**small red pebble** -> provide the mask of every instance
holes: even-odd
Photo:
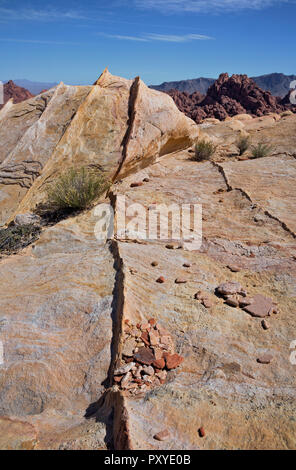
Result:
[[[148,323],[152,326],[156,325],[157,322],[156,319],[152,318],[148,320]]]
[[[161,284],[165,282],[165,280],[163,276],[162,276],[158,278],[156,282]]]
[[[201,438],[205,437],[205,432],[204,427],[200,427],[198,431],[199,435]]]
[[[130,322],[127,318],[126,320],[125,318],[124,323],[128,325]]]
[[[142,341],[148,346],[150,346],[150,342],[148,332],[146,331],[144,331],[141,336]]]
[[[177,354],[164,353],[164,357],[166,364],[167,369],[169,370],[177,368],[183,361],[184,359],[183,357]]]
[[[242,271],[240,270],[242,269],[238,266],[234,265],[228,265],[227,268],[231,271],[235,273]]]
[[[153,436],[154,439],[160,441],[164,441],[170,438],[170,434],[168,430],[166,429]]]
[[[148,331],[146,330],[150,331],[151,327],[149,323],[147,323],[143,324],[145,323],[141,324],[141,330],[144,331]]]
[[[156,360],[151,364],[157,369],[164,369],[165,365],[166,364],[164,359],[162,358],[157,360]]]
[[[143,185],[143,182],[134,182],[136,183],[132,183],[130,186],[131,188],[138,187]]]
[[[273,356],[269,354],[263,354],[263,355],[258,358],[257,357],[257,362],[261,364],[270,364],[272,362],[273,358]]]
[[[134,379],[134,382],[140,385],[143,383],[141,379]]]
[[[155,261],[151,263],[152,267],[154,267],[158,266],[158,262]]]

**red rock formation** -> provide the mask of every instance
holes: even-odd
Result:
[[[26,89],[18,86],[14,84],[15,83],[11,80],[4,84],[4,104],[10,99],[12,98],[14,103],[19,103],[33,97],[35,95],[33,95]],[[0,105],[0,110],[3,106],[4,105]]]
[[[279,113],[291,108],[288,97],[281,101],[279,98],[272,96],[270,92],[264,91],[256,85],[256,83],[246,75],[234,75],[230,77],[227,73],[223,73],[208,90],[207,94],[204,98],[200,93],[196,92],[191,95],[185,92],[180,92],[176,90],[170,90],[168,93],[174,100],[179,109],[192,119],[198,123],[205,118],[215,118],[222,120],[229,116],[247,113],[256,116],[262,116],[269,113]]]

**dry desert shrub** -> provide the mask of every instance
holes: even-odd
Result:
[[[217,146],[211,142],[204,139],[200,139],[195,146],[195,153],[193,157],[193,160],[198,161],[210,160],[211,156],[216,152],[217,148]]]
[[[78,169],[70,169],[57,178],[54,182],[50,184],[47,190],[47,207],[52,209],[53,211],[66,210],[82,210],[86,209],[101,195],[107,190],[109,185],[104,174],[97,170],[83,167]]]
[[[272,153],[273,149],[274,148],[270,145],[266,144],[262,142],[260,142],[257,144],[252,146],[251,151],[252,149],[252,157],[253,159],[266,157],[270,155]]]

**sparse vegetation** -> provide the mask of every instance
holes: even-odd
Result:
[[[29,245],[38,239],[41,231],[41,227],[34,225],[24,225],[22,226],[11,226],[7,228],[0,229],[0,254],[10,254],[15,253],[21,249]]]
[[[200,139],[197,143],[195,147],[195,153],[193,157],[194,161],[200,161],[209,160],[214,153],[216,152],[217,148],[217,146],[211,142],[204,139]]]
[[[263,143],[264,142],[260,142],[256,145],[253,145],[251,149],[252,149],[252,157],[253,159],[266,157],[270,155],[272,153],[273,149],[274,148],[270,145]]]
[[[250,141],[249,137],[245,137],[241,136],[242,137],[239,137],[236,144],[239,150],[240,154],[239,154],[240,156],[244,154],[248,149],[250,145]]]
[[[47,210],[54,212],[61,211],[74,211],[87,209],[102,193],[108,189],[108,184],[104,175],[96,169],[82,167],[78,169],[70,169],[55,180],[47,189]]]

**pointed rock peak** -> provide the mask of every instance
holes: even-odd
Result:
[[[108,67],[106,67],[99,77],[95,82],[94,85],[102,85],[102,82],[103,84],[105,78],[108,76],[110,76],[110,74],[108,70]]]

